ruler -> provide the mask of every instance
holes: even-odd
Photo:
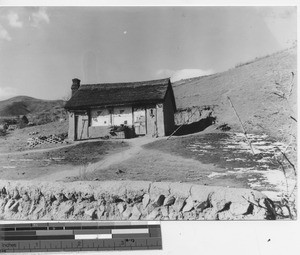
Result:
[[[0,224],[0,253],[44,252],[73,251],[91,251],[124,250],[145,250],[162,249],[161,227],[159,222],[145,221],[132,222],[126,221],[96,221],[88,222],[32,222]]]

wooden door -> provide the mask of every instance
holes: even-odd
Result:
[[[145,135],[146,133],[146,112],[145,108],[133,108],[133,117],[135,132],[138,135]]]
[[[74,139],[75,141],[78,140],[78,120],[79,122],[78,117],[80,116],[76,115],[75,116],[75,128],[74,137],[75,135]]]
[[[88,137],[87,133],[88,127],[88,117],[84,115],[76,115],[75,118],[75,128],[76,126],[75,140],[80,140],[89,138]]]
[[[146,125],[147,131],[147,135],[154,137],[158,136],[157,135],[157,113],[155,105],[154,107],[151,107],[147,108],[146,113],[146,120],[147,124]]]

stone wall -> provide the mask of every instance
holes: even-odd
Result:
[[[48,220],[224,220],[273,219],[272,201],[260,192],[246,189],[238,189],[219,187],[215,187],[178,183],[170,183],[134,181],[79,182],[66,183],[60,182],[7,181],[0,181],[0,218],[6,220],[35,220],[39,219]]]

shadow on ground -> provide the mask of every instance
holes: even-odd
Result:
[[[178,127],[179,128],[174,134],[174,136],[179,136],[191,134],[196,133],[202,131],[215,123],[216,117],[211,117],[211,116],[204,119],[202,119],[196,122],[194,122],[190,124],[186,124],[181,126],[175,126],[175,131]]]

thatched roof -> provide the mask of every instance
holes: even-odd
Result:
[[[65,108],[69,110],[73,110],[86,109],[99,106],[104,107],[127,105],[137,105],[141,106],[146,105],[160,103],[164,102],[166,96],[168,91],[170,91],[173,103],[174,110],[176,110],[175,100],[171,84],[169,78],[167,79],[154,80],[148,81],[138,82],[116,83],[94,84],[85,85],[81,85],[79,88],[67,103],[66,102]]]

